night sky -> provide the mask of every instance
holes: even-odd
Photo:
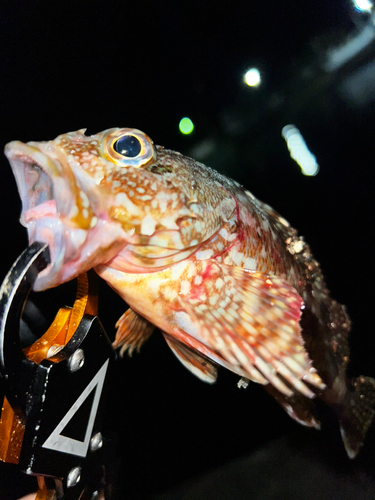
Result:
[[[195,157],[235,179],[282,214],[305,238],[322,268],[333,297],[347,306],[352,322],[350,373],[375,376],[375,343],[373,309],[375,275],[373,234],[375,92],[370,70],[375,53],[373,44],[334,73],[323,69],[328,50],[344,43],[369,22],[369,18],[355,11],[350,1],[323,2],[290,0],[261,2],[165,1],[89,1],[14,0],[0,2],[0,93],[1,145],[13,140],[49,140],[62,133],[87,127],[87,134],[113,127],[133,127],[144,131],[158,144]],[[158,332],[143,348],[141,354],[120,361],[107,422],[118,429],[121,464],[120,485],[123,499],[160,498],[220,499],[241,498],[303,499],[310,498],[354,498],[353,491],[368,491],[358,498],[375,498],[373,474],[375,434],[370,431],[369,442],[356,464],[348,464],[340,440],[338,428],[330,424],[320,433],[300,427],[255,383],[244,392],[236,389],[237,377],[221,369],[216,386],[206,386],[179,365]],[[2,259],[1,279],[27,243],[25,231],[19,224],[20,201],[10,168],[4,156],[1,160]],[[316,177],[306,177],[291,158],[280,130],[289,123],[297,126],[321,167]],[[111,340],[114,336],[114,324],[125,307],[108,287],[101,286],[99,315]],[[5,500],[23,492],[12,467],[0,467],[0,482]],[[243,73],[250,67],[258,67],[263,81],[257,89],[247,87],[243,81]],[[178,124],[183,115],[191,118],[196,127],[188,137],[179,133]],[[184,497],[179,483],[202,477],[202,483]],[[65,300],[65,290],[51,292],[54,301]],[[275,466],[260,467],[259,453]],[[248,461],[249,475],[244,465],[232,466],[235,460]],[[241,487],[235,493],[228,491],[231,480]],[[356,74],[363,85],[350,86]],[[369,68],[370,77],[362,77],[361,68]],[[261,489],[261,485],[273,483],[274,490]],[[170,496],[164,493],[174,488],[181,489]],[[330,479],[338,489],[328,490]],[[311,474],[318,479],[310,484]]]

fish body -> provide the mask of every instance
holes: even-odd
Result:
[[[292,417],[304,425],[320,428],[314,401],[316,396],[331,406],[338,415],[345,447],[351,458],[357,454],[374,414],[375,381],[367,376],[348,381],[346,374],[349,357],[348,337],[350,321],[344,307],[331,299],[318,264],[311,254],[309,247],[285,219],[238,184],[204,165],[173,151],[155,145],[147,135],[136,129],[111,129],[88,137],[83,130],[61,135],[52,141],[23,143],[15,141],[7,145],[6,152],[14,172],[23,205],[21,222],[28,230],[30,243],[37,241],[48,242],[51,254],[51,264],[38,276],[34,289],[41,290],[59,285],[92,268],[131,306],[118,321],[115,345],[130,353],[140,348],[155,326],[160,329],[173,352],[190,371],[206,382],[215,382],[219,365],[239,374],[242,386],[249,380],[262,384]]]

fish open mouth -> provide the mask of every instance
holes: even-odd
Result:
[[[34,146],[15,141],[7,145],[5,153],[9,160],[15,177],[22,204],[22,212],[20,221],[27,229],[30,244],[36,241],[48,243],[51,256],[51,264],[39,275],[34,288],[41,290],[60,280],[63,265],[67,258],[74,259],[78,253],[78,249],[86,237],[86,231],[74,228],[74,235],[69,225],[68,216],[74,204],[74,197],[66,176],[61,175],[63,167],[54,159],[50,157]]]
[[[57,215],[56,202],[54,194],[53,182],[49,175],[44,171],[42,166],[38,164],[31,158],[21,158],[13,161],[16,169],[14,173],[17,173],[16,177],[19,178],[18,185],[23,204],[23,208],[21,218],[21,223],[25,225],[34,219],[49,215]]]
[[[48,154],[44,153],[40,148],[35,146],[31,143],[25,144],[18,141],[13,141],[6,146],[5,153],[11,165],[17,184],[23,207],[21,218],[21,223],[26,226],[31,221],[49,215],[67,217],[75,204],[73,192],[68,180],[66,170],[57,159]]]

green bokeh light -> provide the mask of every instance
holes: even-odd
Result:
[[[179,125],[179,129],[181,133],[186,135],[192,133],[194,129],[194,125],[190,118],[186,117],[185,117],[181,119]]]

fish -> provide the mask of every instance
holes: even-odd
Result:
[[[331,298],[318,263],[304,240],[283,217],[236,182],[208,167],[179,153],[157,145],[141,130],[130,128],[112,128],[93,135],[85,135],[86,129],[63,134],[52,141],[23,143],[15,140],[6,145],[5,152],[13,171],[22,202],[21,224],[27,229],[29,242],[39,241],[49,244],[51,263],[37,277],[33,290],[40,291],[55,287],[93,268],[129,306],[116,324],[115,346],[122,354],[138,351],[156,328],[160,330],[172,352],[187,369],[204,382],[216,382],[219,367],[223,367],[240,376],[238,387],[245,387],[252,381],[262,385],[294,420],[308,427],[321,428],[317,398],[327,404],[337,416],[344,445],[349,457],[354,458],[360,449],[374,416],[375,398],[375,380],[369,377],[348,378],[350,319],[344,307]]]

